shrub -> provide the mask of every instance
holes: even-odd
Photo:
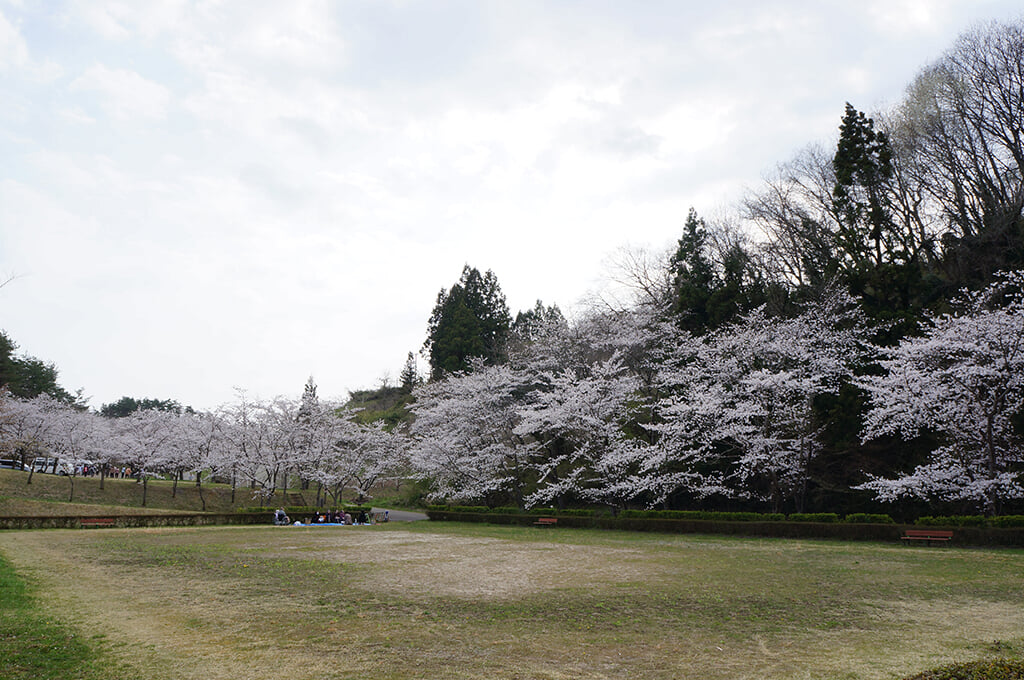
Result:
[[[956,664],[929,671],[906,678],[906,680],[1024,680],[1024,661],[999,659]]]
[[[787,519],[792,522],[834,523],[839,521],[839,515],[835,513],[794,513],[789,515]]]
[[[977,527],[985,526],[986,522],[985,517],[978,515],[964,516],[926,516],[918,518],[915,523],[916,525],[931,526]]]
[[[991,518],[990,522],[993,527],[1006,528],[1015,528],[1024,527],[1024,515],[1006,515]]]
[[[625,518],[641,518],[687,520],[722,521],[762,522],[769,521],[785,521],[786,515],[779,513],[728,512],[708,511],[639,510],[623,510],[619,516]]]
[[[453,512],[470,513],[487,513],[491,511],[487,506],[454,506],[445,509]]]
[[[886,514],[853,513],[844,517],[844,522],[851,523],[891,524],[894,523],[893,518]]]

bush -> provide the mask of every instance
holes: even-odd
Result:
[[[523,511],[517,507],[507,506],[502,507],[497,507],[489,509],[488,512],[495,514],[521,514]]]
[[[986,518],[980,515],[965,516],[926,516],[918,518],[915,523],[916,525],[929,526],[979,527],[986,526]]]
[[[795,522],[835,523],[839,521],[839,515],[835,513],[794,513],[787,517],[788,521]]]
[[[999,516],[991,518],[990,522],[993,527],[1004,528],[1017,528],[1024,527],[1024,515],[1007,515],[1005,516]]]
[[[851,523],[888,524],[894,524],[893,518],[886,514],[853,513],[844,517],[844,522]]]
[[[718,521],[768,522],[785,521],[786,515],[779,513],[728,512],[708,511],[682,511],[660,510],[626,510],[621,512],[619,516],[625,518],[634,518]]]
[[[906,678],[906,680],[1024,680],[1024,661],[999,659],[956,664],[929,671]]]

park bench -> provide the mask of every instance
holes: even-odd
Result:
[[[557,518],[543,517],[539,517],[533,524],[536,526],[554,526],[557,522]]]
[[[116,525],[116,519],[108,517],[106,518],[80,518],[80,524],[82,528],[107,527],[112,527]]]
[[[907,529],[901,537],[901,540],[908,542],[917,541],[924,541],[928,546],[933,540],[942,543],[950,541],[954,532],[947,530],[925,529]]]

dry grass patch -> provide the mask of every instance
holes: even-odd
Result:
[[[892,678],[953,661],[1024,651],[1024,552],[978,551],[821,542],[643,535],[625,533],[416,523],[375,527],[303,528],[244,527],[14,532],[0,534],[0,550],[18,569],[45,584],[49,603],[83,630],[104,632],[107,650],[153,678],[545,678]]]

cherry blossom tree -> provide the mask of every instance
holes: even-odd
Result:
[[[341,486],[352,489],[357,494],[357,502],[362,503],[370,496],[370,491],[377,482],[399,468],[404,460],[405,444],[404,437],[388,429],[383,421],[364,424],[335,416],[341,426],[332,442],[330,459],[332,472],[340,482]]]
[[[4,395],[4,412],[0,425],[3,429],[3,443],[6,449],[23,463],[29,465],[29,473],[26,484],[31,484],[35,466],[31,464],[36,454],[43,451],[54,424],[53,414],[61,407],[61,403],[45,393],[30,399],[20,399],[12,397],[5,390]]]
[[[691,489],[698,497],[720,494],[763,499],[779,512],[784,501],[793,499],[800,508],[808,479],[809,464],[820,448],[813,406],[815,395],[837,391],[844,380],[849,380],[861,354],[862,318],[848,293],[827,289],[819,298],[807,304],[799,315],[791,318],[769,317],[762,307],[697,342],[678,342],[680,355],[661,378],[664,394],[657,407],[661,422],[653,427],[663,435],[657,448],[666,449],[658,455],[669,475],[655,485],[665,493],[674,479],[694,485]]]
[[[203,474],[208,471],[215,474],[225,468],[230,469],[230,465],[225,465],[225,458],[222,453],[225,449],[224,420],[216,413],[210,412],[184,413],[178,423],[179,431],[172,445],[174,452],[174,465],[178,471],[194,475],[196,486],[203,510],[207,510],[202,484]],[[175,492],[177,485],[177,474],[175,480]]]
[[[638,383],[637,377],[626,369],[619,354],[615,353],[611,358],[587,366],[541,375],[542,384],[530,393],[528,404],[520,410],[522,419],[513,432],[532,442],[538,473],[538,487],[526,501],[532,505],[571,498],[620,506],[637,493],[631,475],[640,456],[638,442],[623,430],[629,416],[629,401],[636,394]]]
[[[279,477],[293,459],[288,439],[293,434],[295,411],[283,399],[267,402],[252,399],[242,390],[238,390],[238,400],[221,410],[225,416],[225,444],[228,448],[232,459],[232,488],[240,479],[249,485],[254,496],[266,501],[274,495]]]
[[[140,410],[118,420],[112,425],[121,454],[121,459],[130,467],[142,486],[142,505],[146,506],[149,477],[158,475],[173,459],[171,453],[180,430],[179,423],[180,415],[171,412],[152,410]]]
[[[53,408],[47,409],[46,414],[50,421],[46,441],[55,455],[60,457],[69,464],[71,471],[67,476],[69,484],[69,502],[73,501],[75,488],[74,483],[80,466],[93,464],[98,453],[103,449],[109,434],[101,416],[57,402],[52,404]]]
[[[908,440],[927,430],[938,435],[940,442],[928,461],[908,473],[889,479],[873,477],[857,488],[873,490],[881,501],[892,501],[902,497],[973,502],[990,515],[998,512],[1001,501],[1024,497],[1020,465],[1024,460],[1021,434],[1012,421],[1024,408],[1024,271],[1006,274],[982,291],[964,294],[955,304],[953,312],[930,318],[921,336],[906,338],[897,348],[881,348],[883,375],[863,378],[861,385],[870,393],[871,405],[864,431],[865,440],[894,433]]]
[[[416,417],[411,427],[410,464],[417,475],[433,483],[432,498],[469,501],[509,494],[519,505],[523,503],[527,471],[520,439],[515,430],[520,418],[517,412],[517,394],[522,388],[522,378],[508,365],[485,366],[482,361],[472,360],[469,371],[452,374],[444,379],[414,387],[415,402],[411,407]]]

